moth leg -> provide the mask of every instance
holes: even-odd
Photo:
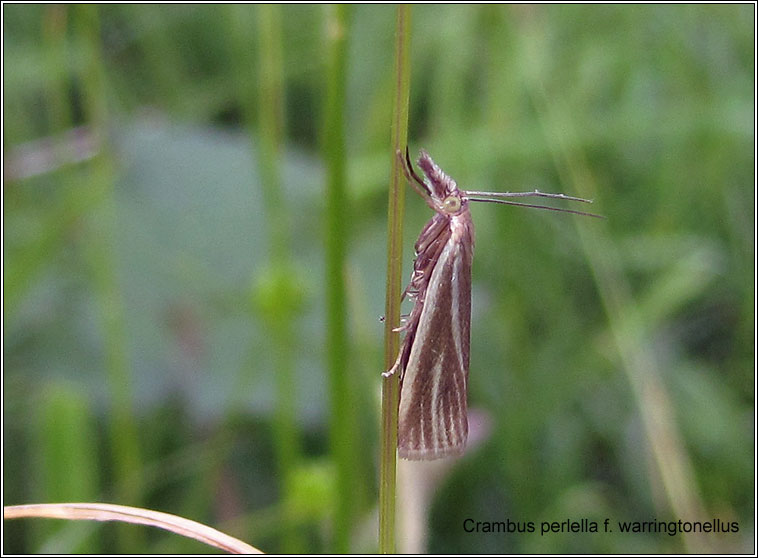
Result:
[[[400,150],[395,151],[398,158],[404,174],[407,180],[414,189],[422,196],[429,207],[438,212],[438,210],[431,195],[431,192],[428,185],[416,174],[411,163],[408,148],[406,145],[405,157]]]
[[[401,325],[397,327],[392,329],[392,332],[402,332],[407,330],[407,322],[409,318],[410,314],[405,314],[400,316],[400,319]]]
[[[400,368],[401,364],[401,360],[403,352],[401,349],[395,362],[391,369],[382,373],[382,377],[388,378],[395,374],[398,369]],[[402,374],[401,377],[402,380]]]

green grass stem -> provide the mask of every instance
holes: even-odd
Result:
[[[292,274],[290,235],[290,224],[283,195],[281,166],[284,126],[284,63],[281,6],[262,5],[257,8],[258,65],[257,84],[258,159],[266,222],[269,233],[269,271],[262,283],[269,294],[258,297],[266,309],[264,319],[271,328],[274,371],[277,383],[277,398],[274,420],[275,441],[278,465],[281,473],[283,505],[288,514],[294,514],[298,505],[297,474],[301,459],[297,422],[297,388],[295,376],[295,361],[294,308],[290,307],[290,288],[296,279]],[[288,524],[284,528],[281,551],[289,553],[304,553],[307,547],[301,530]]]
[[[405,189],[405,183],[396,152],[404,149],[407,143],[410,82],[410,31],[411,9],[407,4],[396,7],[395,60],[395,96],[393,105],[390,189],[389,193],[388,226],[387,285],[385,315],[385,370],[389,370],[396,358],[399,348],[399,333],[393,330],[400,323],[400,309],[402,285],[402,241]],[[394,553],[396,541],[396,523],[397,437],[398,404],[399,400],[399,377],[394,375],[384,379],[382,387],[382,422],[380,468],[379,535],[379,552],[384,553]]]
[[[331,453],[336,466],[336,479],[334,539],[333,552],[348,553],[350,549],[350,535],[355,517],[354,513],[357,485],[355,477],[357,456],[355,388],[351,383],[352,376],[348,371],[348,342],[345,271],[346,245],[349,231],[346,184],[345,106],[346,102],[348,26],[350,7],[345,5],[330,5],[325,7],[326,31],[326,95],[323,119],[323,151],[327,174],[326,205],[326,237],[325,246],[326,268],[326,346],[330,399],[330,431]]]

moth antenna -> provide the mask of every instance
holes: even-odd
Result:
[[[531,208],[548,210],[573,214],[601,219],[605,219],[605,217],[597,214],[562,208],[517,202],[498,199],[480,198],[475,198],[467,197],[468,201],[481,202],[497,203]],[[573,198],[559,194],[550,194],[542,197],[558,197],[562,199],[572,199],[576,201],[582,201],[588,203],[592,201],[579,198]],[[527,196],[518,196],[522,198]]]
[[[486,197],[491,198],[514,197],[540,197],[573,201],[584,203],[593,203],[593,201],[588,199],[566,195],[561,193],[546,193],[535,190],[530,192],[491,192],[469,191],[464,192],[468,196],[472,196],[482,198]],[[478,202],[482,200],[474,200]]]

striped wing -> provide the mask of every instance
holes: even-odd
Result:
[[[399,411],[398,442],[398,456],[409,459],[431,459],[463,453],[468,433],[467,408],[467,385],[469,361],[471,294],[471,265],[473,253],[473,230],[469,213],[465,214],[449,217],[450,234],[434,265],[423,296],[416,304],[423,304],[416,330],[410,338],[411,346],[403,372]]]

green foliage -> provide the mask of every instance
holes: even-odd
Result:
[[[90,499],[150,507],[208,523],[267,551],[286,551],[294,531],[303,550],[328,553],[349,539],[352,551],[375,551],[380,371],[386,242],[386,191],[390,177],[395,7],[367,4],[351,8],[345,53],[330,59],[326,10],[318,6],[286,5],[264,14],[258,6],[161,5],[67,6],[4,4],[4,466],[5,504]],[[605,222],[490,205],[472,208],[478,237],[474,264],[470,407],[484,416],[481,438],[428,493],[429,550],[436,552],[751,552],[753,509],[755,237],[753,5],[581,5],[515,6],[421,5],[413,7],[409,125],[411,154],[423,146],[463,188],[494,191],[538,189],[592,197]],[[18,520],[5,522],[5,552],[180,552],[191,548],[165,534],[98,526],[64,533]],[[738,521],[740,533],[715,536],[467,533],[462,521],[558,521],[581,519]],[[326,354],[327,290],[339,274],[345,288],[330,320],[343,320],[346,384],[330,384]],[[349,412],[358,450],[334,455],[330,409]],[[404,266],[409,271],[413,242],[430,211],[408,190]],[[344,263],[327,265],[326,210],[343,238],[329,238],[330,250],[344,251]],[[323,146],[330,124],[324,106],[343,120],[345,137]],[[346,176],[340,198],[328,198],[324,168]],[[344,509],[351,509],[352,533],[333,532]],[[346,464],[352,465],[348,495],[339,480]],[[276,376],[280,365],[291,368],[291,379]],[[283,436],[294,458],[282,461]]]

